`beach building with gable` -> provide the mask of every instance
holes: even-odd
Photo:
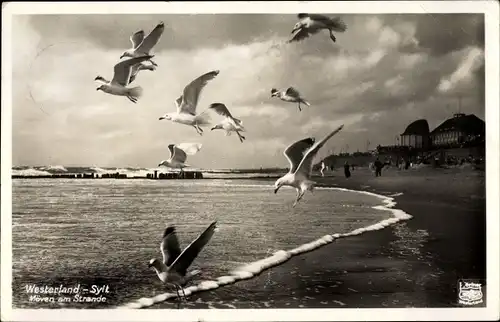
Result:
[[[467,115],[462,113],[457,113],[451,118],[446,120],[432,131],[430,135],[433,147],[455,146],[472,145],[482,143],[485,138],[485,122],[472,114]]]

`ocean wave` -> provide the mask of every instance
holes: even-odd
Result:
[[[44,166],[39,168],[39,170],[51,172],[68,172],[68,171],[64,166],[60,165],[50,165],[48,166]]]
[[[12,171],[12,175],[21,176],[43,176],[52,175],[52,173],[46,171],[38,170],[34,168],[17,169],[13,168]]]
[[[382,220],[375,224],[361,228],[359,228],[347,233],[337,233],[330,235],[326,235],[320,238],[290,250],[278,250],[271,256],[242,266],[214,280],[204,281],[196,285],[190,286],[184,289],[185,296],[200,292],[215,289],[244,280],[250,279],[260,274],[266,270],[284,263],[294,256],[309,252],[331,243],[336,239],[359,235],[364,233],[383,229],[400,221],[404,220],[408,220],[413,217],[402,210],[394,208],[396,204],[393,197],[386,196],[366,191],[332,187],[318,187],[315,189],[336,190],[359,193],[376,197],[382,200],[382,205],[372,206],[373,209],[388,211],[392,214],[392,217]],[[177,297],[176,293],[165,293],[149,298],[144,297],[132,302],[116,307],[118,309],[138,309],[152,306],[153,305]]]

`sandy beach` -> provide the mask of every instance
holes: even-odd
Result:
[[[337,241],[309,253],[297,256],[282,265],[266,271],[256,278],[209,292],[195,294],[189,298],[190,303],[208,300],[228,301],[225,290],[237,288],[246,293],[250,302],[272,293],[272,297],[264,307],[283,308],[306,307],[330,307],[326,303],[337,303],[337,307],[361,307],[365,308],[386,307],[458,307],[457,287],[458,279],[486,279],[486,225],[485,180],[484,172],[467,169],[441,169],[423,168],[403,171],[395,169],[385,169],[380,177],[376,177],[368,169],[355,169],[349,179],[344,178],[341,170],[329,172],[327,176],[313,178],[321,185],[368,191],[386,195],[403,193],[395,197],[396,207],[412,215],[412,219],[381,230]],[[250,308],[243,302],[234,303],[236,308]],[[150,308],[162,308],[161,303]],[[282,285],[287,285],[287,292],[283,291]],[[191,304],[185,308],[194,308]],[[307,203],[307,196],[302,200]],[[290,294],[290,286],[294,289]],[[202,308],[206,306],[193,305]]]

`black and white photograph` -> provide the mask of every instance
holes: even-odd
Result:
[[[243,2],[79,2],[2,3],[2,216],[2,321],[74,320],[171,321],[279,321],[476,319],[499,320],[498,216],[499,150],[498,50],[499,6],[497,1]]]

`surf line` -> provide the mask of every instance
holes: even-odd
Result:
[[[393,197],[386,196],[366,191],[349,189],[334,187],[318,187],[315,189],[334,190],[353,192],[373,196],[382,200],[383,204],[371,207],[374,209],[392,212],[392,217],[366,227],[356,229],[350,232],[341,234],[326,235],[316,240],[288,251],[282,250],[277,251],[271,256],[243,266],[232,271],[228,275],[219,277],[215,280],[203,281],[196,285],[190,286],[184,289],[186,297],[192,294],[215,289],[241,281],[250,279],[273,267],[278,266],[286,262],[294,256],[309,252],[331,243],[337,239],[359,235],[366,232],[380,230],[401,221],[411,219],[412,216],[400,209],[394,208],[396,204]],[[176,298],[178,294],[172,293],[163,293],[150,298],[141,298],[136,301],[127,303],[114,309],[139,309],[152,306],[172,298]]]

